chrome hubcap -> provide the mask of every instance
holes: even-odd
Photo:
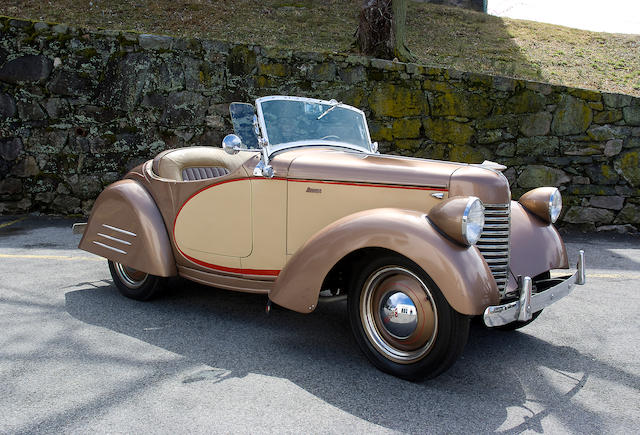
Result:
[[[413,363],[425,357],[431,349],[437,335],[437,311],[431,292],[425,283],[415,274],[406,268],[398,266],[387,266],[376,271],[365,281],[360,300],[360,311],[362,326],[370,342],[378,352],[392,361],[403,364]]]
[[[381,299],[380,308],[380,316],[382,319],[382,326],[394,337],[403,339],[409,337],[416,329],[418,321],[416,308],[410,297],[400,291],[390,291]]]
[[[114,262],[115,270],[121,282],[131,289],[136,289],[142,286],[145,282],[148,276],[149,275],[145,273],[124,265],[118,262]]]

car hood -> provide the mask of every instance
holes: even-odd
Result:
[[[449,196],[476,196],[487,203],[509,203],[510,193],[508,181],[500,172],[476,165],[423,159],[400,156],[356,153],[324,149],[297,151],[291,154],[286,153],[276,156],[274,160],[289,159],[287,174],[288,178],[310,180],[335,181],[429,187],[449,190]]]

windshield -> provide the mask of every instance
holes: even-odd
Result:
[[[263,129],[270,147],[274,150],[295,146],[314,145],[344,146],[350,148],[360,149],[368,152],[372,150],[364,113],[352,107],[333,101],[329,102],[311,99],[294,97],[265,97],[257,100]]]

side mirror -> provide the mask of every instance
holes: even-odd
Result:
[[[225,136],[222,142],[222,147],[227,154],[234,155],[238,153],[242,145],[242,141],[236,134],[230,134]]]
[[[373,142],[371,145],[371,149],[372,153],[377,154],[378,152],[378,142]]]

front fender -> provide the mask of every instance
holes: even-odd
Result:
[[[569,267],[566,248],[556,228],[535,215],[529,212],[518,202],[512,200],[511,205],[510,263],[510,267],[512,274],[508,286],[509,291],[518,287],[514,277],[520,275],[533,277],[553,269],[565,269]]]
[[[465,247],[446,238],[427,220],[423,212],[387,208],[364,211],[347,216],[322,229],[304,244],[292,257],[279,275],[269,296],[272,301],[284,307],[303,313],[309,313],[315,309],[323,280],[335,264],[348,254],[362,248],[385,248],[411,259],[428,274],[440,289],[451,306],[460,313],[470,315],[482,314],[487,306],[497,304],[499,296],[495,281],[483,257],[475,247]]]
[[[169,238],[161,215],[151,195],[141,184],[133,180],[126,179],[111,184],[100,194],[95,203],[83,236],[78,247],[84,250],[150,274],[164,277],[178,275]]]

